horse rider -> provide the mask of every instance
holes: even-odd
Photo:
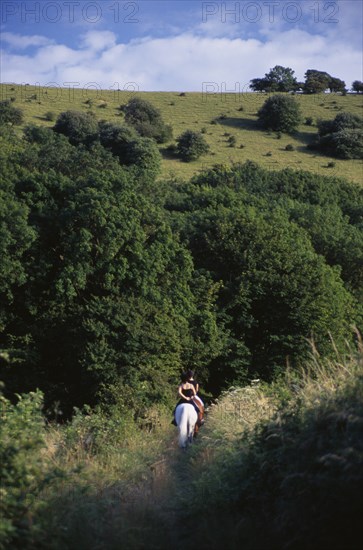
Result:
[[[199,383],[195,380],[194,375],[194,371],[189,369],[186,373],[186,374],[188,378],[188,382],[193,385],[196,393],[195,394],[193,401],[197,404],[199,409],[198,416],[198,425],[200,426],[205,423],[204,422],[204,404],[202,400],[198,394],[199,390]]]
[[[203,417],[202,410],[203,404],[200,398],[196,397],[197,392],[195,384],[199,390],[199,385],[193,378],[194,374],[193,372],[192,377],[193,381],[190,381],[190,374],[191,370],[186,373],[183,373],[181,377],[181,383],[178,389],[178,394],[180,398],[174,410],[172,424],[176,425],[175,417],[175,413],[176,407],[180,404],[185,403],[189,404],[194,407],[197,413],[198,417],[198,424],[200,425],[204,422]]]

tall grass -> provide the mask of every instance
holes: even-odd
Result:
[[[24,398],[17,407],[7,405],[4,419],[2,456],[10,457],[5,505],[6,523],[0,534],[0,547],[62,549],[181,549],[191,542],[200,549],[293,550],[356,550],[360,547],[363,477],[363,350],[359,337],[356,350],[348,350],[345,357],[337,356],[334,361],[323,359],[313,350],[310,363],[300,372],[288,372],[270,385],[255,381],[245,388],[232,388],[209,407],[206,421],[194,445],[186,452],[178,450],[176,430],[170,424],[170,410],[161,408],[150,409],[142,420],[135,421],[126,411],[106,415],[89,410],[77,412],[70,423],[62,425],[44,424],[39,415],[39,395],[35,404]],[[9,436],[11,429],[17,434],[21,428],[23,435],[16,444]],[[16,508],[13,502],[23,496]]]
[[[212,412],[204,436],[194,451],[193,462],[199,466],[195,472],[191,496],[190,519],[197,513],[200,520],[196,544],[215,549],[223,548],[265,549],[351,550],[360,548],[363,481],[363,364],[362,346],[360,342],[358,352],[334,361],[326,361],[314,353],[309,366],[298,376],[287,375],[284,379],[270,386],[254,390],[256,414],[249,427],[240,435],[241,414],[226,406],[236,398],[236,392],[226,395]],[[238,392],[242,412],[246,401],[245,389]],[[217,523],[224,526],[220,534],[210,531],[210,525]],[[262,395],[263,408],[257,407]]]

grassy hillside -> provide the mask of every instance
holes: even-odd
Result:
[[[188,178],[197,172],[216,163],[244,162],[248,159],[255,161],[264,167],[273,170],[288,167],[307,170],[325,175],[336,175],[360,183],[362,179],[362,162],[358,160],[336,160],[309,150],[305,147],[313,138],[317,131],[316,124],[317,119],[333,119],[337,113],[344,111],[362,116],[363,95],[349,95],[321,94],[309,96],[301,95],[295,96],[301,106],[304,120],[308,117],[312,117],[313,125],[300,124],[299,131],[293,137],[283,134],[280,138],[273,132],[271,133],[258,129],[256,113],[268,96],[264,94],[245,93],[235,94],[215,94],[164,92],[136,93],[160,109],[166,122],[172,125],[175,138],[187,129],[202,131],[210,146],[210,151],[208,155],[192,163],[182,162],[166,149],[170,143],[160,147],[163,156],[162,175]],[[94,112],[99,120],[103,119],[123,122],[123,115],[118,106],[126,103],[135,93],[123,91],[75,90],[56,88],[43,88],[32,86],[2,84],[0,88],[0,99],[12,99],[15,106],[22,108],[25,115],[25,124],[31,123],[41,125],[52,126],[54,122],[46,119],[57,117],[60,112],[70,109]],[[236,136],[236,147],[230,147],[228,141],[229,136]],[[294,151],[285,151],[286,144],[294,145]],[[328,166],[329,162],[334,162],[333,166]]]

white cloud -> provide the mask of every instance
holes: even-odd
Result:
[[[83,35],[82,40],[82,46],[96,51],[101,50],[112,47],[116,45],[116,37],[114,33],[109,31],[91,31]]]
[[[88,82],[96,82],[100,88],[108,89],[116,83],[122,89],[129,82],[135,82],[140,90],[165,90],[202,91],[204,82],[215,82],[221,90],[223,85],[233,90],[237,81],[242,89],[246,89],[250,79],[263,76],[270,68],[278,64],[294,69],[298,80],[303,80],[305,71],[310,68],[326,71],[346,81],[349,87],[354,79],[361,79],[361,54],[359,49],[337,37],[333,40],[330,36],[315,35],[303,30],[291,28],[272,36],[266,41],[249,38],[227,38],[211,36],[199,36],[191,32],[169,37],[159,38],[147,37],[133,40],[126,44],[117,44],[114,33],[103,31],[92,31],[83,36],[81,46],[77,49],[61,45],[41,45],[32,56],[15,55],[10,52],[2,52],[2,81],[7,82],[38,82],[44,85],[49,82],[55,82],[61,87],[66,82],[78,82],[81,87],[86,87]]]
[[[17,49],[25,49],[31,46],[39,47],[54,43],[53,40],[46,37],[37,35],[27,36],[22,35],[9,32],[3,32],[0,39],[11,47]]]

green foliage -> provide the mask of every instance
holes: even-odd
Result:
[[[187,130],[177,138],[177,149],[178,153],[183,160],[189,162],[197,159],[208,152],[209,147],[203,136],[200,134],[191,130]]]
[[[353,115],[350,113],[342,112],[337,115],[333,120],[327,121],[319,121],[318,124],[319,135],[322,136],[333,133],[348,129],[361,129],[362,127],[363,119],[357,115]]]
[[[0,327],[2,331],[13,317],[12,311],[14,303],[14,295],[27,280],[26,265],[25,257],[36,237],[34,230],[28,224],[29,208],[18,200],[10,190],[4,189],[0,189],[0,254],[1,258],[0,267],[0,293],[2,305],[0,313]]]
[[[184,361],[194,347],[190,328],[194,323],[197,305],[190,288],[193,271],[190,255],[172,232],[162,211],[147,198],[148,187],[153,180],[152,171],[157,169],[158,156],[154,166],[149,160],[156,151],[152,141],[139,138],[131,150],[138,162],[125,171],[101,145],[88,150],[70,145],[66,139],[49,130],[36,131],[29,128],[26,138],[34,141],[17,157],[22,169],[6,183],[12,188],[14,206],[7,194],[3,212],[8,216],[9,236],[4,234],[3,245],[9,260],[3,262],[3,295],[8,297],[8,307],[2,308],[3,332],[1,345],[10,357],[22,357],[14,366],[10,360],[3,362],[2,368],[8,392],[31,388],[35,380],[46,392],[46,405],[60,399],[67,415],[75,404],[94,403],[110,392],[109,388],[119,383],[124,389],[129,385],[136,391],[132,398],[124,391],[125,399],[139,411],[152,402],[169,398],[170,380],[176,381]],[[140,189],[145,181],[145,196],[133,190]],[[200,315],[207,314],[207,306],[202,305]]]
[[[66,137],[50,129],[28,126],[21,141],[7,128],[3,128],[1,199],[3,203],[3,261],[0,268],[2,374],[8,394],[40,388],[44,391],[47,409],[58,400],[65,415],[70,415],[74,406],[113,402],[119,392],[126,406],[138,416],[154,402],[170,403],[172,390],[181,370],[197,363],[201,382],[216,392],[234,382],[241,383],[258,375],[270,380],[289,361],[294,367],[307,355],[306,339],[313,334],[322,353],[328,350],[328,331],[332,332],[338,344],[350,336],[349,324],[361,322],[361,221],[362,196],[358,188],[338,180],[290,170],[279,172],[266,171],[250,161],[243,165],[217,166],[188,183],[155,181],[160,159],[154,142],[118,125],[103,122],[99,127],[100,143],[72,145]]]
[[[329,83],[332,77],[327,73],[323,71],[319,71],[314,69],[310,69],[306,71],[305,75],[304,92],[309,94],[314,93],[321,93],[325,91],[329,87]]]
[[[318,121],[318,141],[312,146],[325,153],[338,158],[347,159],[363,159],[363,132],[362,128],[363,118],[348,113],[340,113],[331,121]]]
[[[304,92],[308,94],[317,93],[321,93],[328,89],[329,89],[331,93],[344,92],[342,93],[346,93],[345,82],[338,78],[334,77],[323,71],[312,69],[308,69],[305,74],[305,82],[303,86]]]
[[[44,116],[46,120],[51,121],[57,120],[56,119],[56,113],[55,115],[54,111],[47,111]]]
[[[21,125],[23,122],[23,111],[19,108],[13,106],[11,101],[7,100],[0,102],[0,125],[8,124],[13,125]]]
[[[331,93],[335,93],[340,92],[344,93],[346,92],[345,83],[344,81],[336,77],[331,77],[328,86]]]
[[[237,140],[235,136],[230,136],[227,141],[228,141],[229,146],[231,147],[235,147],[237,142]]]
[[[285,132],[288,133],[294,132],[302,121],[302,117],[300,107],[294,98],[289,96],[276,95],[267,99],[264,104],[258,112],[259,120],[265,128],[272,130]]]
[[[123,108],[126,122],[135,128],[135,129],[141,136],[155,139],[159,143],[163,143],[171,140],[172,136],[172,128],[164,123],[161,112],[149,102],[140,98],[132,98]]]
[[[363,83],[362,81],[354,80],[352,84],[352,90],[356,92],[357,93],[363,93]]]
[[[44,420],[42,416],[42,407],[43,397],[40,391],[26,395],[18,396],[18,401],[15,405],[0,395],[0,474],[1,482],[0,495],[0,548],[25,548],[36,542],[41,534],[38,521],[34,521],[34,516],[45,504],[41,492],[50,481],[49,466],[40,451],[44,448]]]
[[[359,550],[361,541],[360,530],[362,475],[362,435],[363,417],[361,353],[329,364],[315,356],[310,365],[309,374],[292,378],[288,376],[263,391],[255,387],[234,390],[222,397],[221,403],[212,410],[206,428],[206,436],[192,454],[193,465],[200,464],[193,476],[193,487],[188,498],[190,527],[195,532],[195,544],[207,541],[210,548],[218,548],[218,542],[209,535],[209,524],[215,520],[231,526],[224,533],[223,545],[228,548],[243,547],[249,550],[260,548],[322,548]],[[208,521],[200,521],[208,513]],[[199,524],[193,526],[197,515]]]
[[[101,145],[118,157],[121,164],[128,166],[133,165],[141,169],[144,175],[148,174],[149,180],[154,180],[160,171],[161,156],[154,141],[148,138],[142,138],[130,127],[102,121],[99,125],[100,129],[100,141]]]
[[[274,68],[270,69],[269,73],[266,73],[264,78],[256,78],[251,81],[251,89],[255,91],[262,91],[270,93],[273,92],[287,92],[299,90],[299,84],[294,76],[294,72],[291,68],[287,68],[277,65]]]
[[[103,121],[99,123],[99,132],[101,145],[112,152],[112,154],[118,157],[121,164],[130,164],[129,157],[129,151],[133,142],[137,141],[138,137],[137,133],[132,128],[115,123]]]
[[[361,229],[353,226],[342,215],[340,208],[354,213],[354,205],[362,204],[361,193],[357,193],[347,205],[344,186],[338,199],[338,187],[328,186],[328,181],[303,173],[288,171],[273,174],[265,172],[252,163],[231,168],[219,166],[195,178],[192,184],[179,187],[179,193],[168,207],[175,209],[175,223],[192,252],[196,269],[210,273],[214,282],[221,284],[217,302],[218,323],[224,334],[225,346],[210,365],[210,384],[215,390],[223,385],[243,382],[247,377],[259,375],[268,378],[286,362],[287,356],[294,364],[305,357],[307,352],[306,339],[313,335],[321,349],[327,352],[329,345],[327,334],[330,330],[341,345],[349,332],[349,324],[354,318],[355,301],[341,279],[341,266],[345,266],[343,276],[347,286],[359,299],[361,256],[357,251],[361,245]],[[337,210],[342,218],[341,233],[333,254],[329,250],[328,239],[323,246],[318,245],[319,222],[309,236],[309,210],[314,211],[315,200],[327,201],[327,197],[336,204],[341,201]],[[300,203],[307,203],[302,231],[290,217]],[[326,231],[331,235],[337,231],[329,224]],[[355,242],[350,252],[350,242]]]
[[[84,113],[79,111],[69,110],[60,114],[57,119],[54,129],[55,132],[62,134],[68,137],[70,142],[74,145],[83,144],[88,145],[95,141],[98,137],[98,127],[97,120],[92,113]]]

